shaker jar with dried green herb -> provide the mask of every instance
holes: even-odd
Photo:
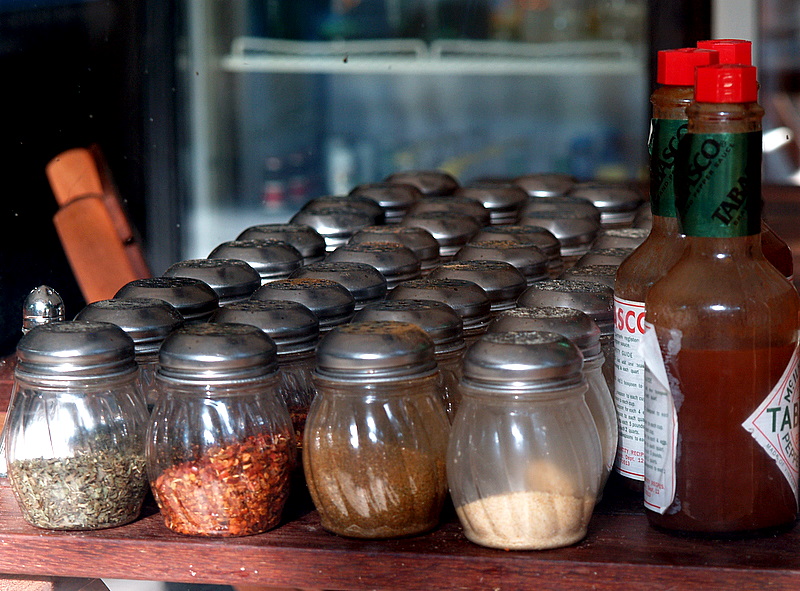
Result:
[[[161,346],[156,378],[162,393],[153,411],[147,435],[147,471],[152,491],[168,528],[182,534],[204,536],[240,536],[260,533],[278,525],[289,493],[291,472],[296,464],[295,439],[289,414],[277,391],[278,378],[275,343],[260,329],[250,325],[231,323],[207,323],[186,326],[170,334]]]
[[[310,410],[305,430],[303,460],[307,486],[324,528],[339,535],[361,538],[388,538],[418,534],[437,526],[446,495],[445,457],[449,432],[449,424],[441,398],[433,341],[423,329],[411,323],[389,321],[353,322],[336,328],[322,338],[317,350],[317,365],[314,376],[317,393]]]
[[[5,436],[10,484],[25,521],[37,527],[61,530],[91,530],[123,525],[138,518],[147,489],[144,449],[147,411],[139,385],[133,340],[119,327],[109,323],[82,321],[65,321],[38,326],[23,336],[18,343],[14,383]]]

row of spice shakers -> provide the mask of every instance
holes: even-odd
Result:
[[[761,116],[755,67],[750,64],[751,44],[742,40],[712,40],[691,48],[659,52],[659,87],[653,94],[653,130],[651,140],[651,198],[654,225],[650,237],[619,267],[615,293],[617,381],[615,394],[620,424],[620,449],[616,469],[642,490],[649,520],[662,529],[713,535],[764,533],[791,526],[797,517],[798,486],[797,423],[793,414],[797,404],[798,294],[791,283],[792,267],[761,218]]]

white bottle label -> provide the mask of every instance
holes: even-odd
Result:
[[[800,436],[798,427],[800,398],[797,387],[800,374],[800,354],[797,347],[780,380],[757,409],[741,424],[776,463],[793,490],[796,499],[798,499],[798,479],[800,475],[800,449],[798,445]]]
[[[614,297],[615,384],[614,396],[618,419],[619,433],[617,453],[615,461],[615,470],[627,478],[640,481],[644,480],[644,434],[643,430],[644,416],[644,370],[643,361],[639,351],[639,344],[644,333],[645,303]]]
[[[669,508],[675,498],[675,464],[677,444],[678,424],[677,412],[656,333],[651,324],[646,323],[646,331],[642,339],[640,348],[645,365],[644,394],[644,426],[645,438],[644,503],[647,508],[662,514]]]

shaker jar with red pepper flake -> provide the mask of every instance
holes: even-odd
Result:
[[[296,446],[290,416],[278,392],[278,370],[275,344],[261,329],[250,325],[230,323],[207,323],[186,326],[171,333],[161,346],[156,378],[162,393],[152,413],[147,440],[147,469],[152,491],[167,526],[177,533],[204,536],[240,536],[260,533],[278,525],[289,493],[291,472],[296,464]]]
[[[434,342],[424,330],[415,324],[393,321],[366,321],[352,323],[335,328],[321,339],[317,349],[317,365],[313,377],[318,392],[311,406],[304,436],[303,463],[307,486],[325,529],[343,536],[362,538],[388,538],[418,534],[436,527],[447,492],[445,462],[449,424],[441,397]]]

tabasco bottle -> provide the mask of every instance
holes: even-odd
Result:
[[[688,128],[679,148],[676,207],[684,242],[683,254],[666,275],[652,286],[645,300],[647,329],[642,344],[645,355],[645,504],[651,524],[669,530],[709,534],[760,533],[793,524],[797,515],[798,491],[798,295],[793,286],[765,258],[761,249],[760,214],[761,120],[764,112],[757,102],[756,68],[752,66],[718,64],[696,69],[695,100],[687,110]]]
[[[766,258],[785,276],[792,282],[794,274],[792,250],[788,245],[770,226],[762,216],[761,226],[762,238],[762,250]],[[711,39],[698,41],[697,47],[717,51],[719,55],[719,63],[724,63],[752,65],[752,42],[744,39]]]
[[[650,200],[653,217],[652,228],[646,239],[622,262],[616,274],[614,304],[615,377],[614,394],[619,422],[619,442],[614,470],[630,488],[641,492],[644,475],[644,366],[637,347],[644,332],[645,296],[654,282],[662,277],[680,256],[683,247],[676,217],[673,177],[673,169],[679,140],[686,131],[687,121],[685,110],[694,96],[694,71],[697,66],[717,63],[717,52],[691,48],[662,50],[658,53],[657,76],[658,87],[651,96],[653,112],[650,146]]]

